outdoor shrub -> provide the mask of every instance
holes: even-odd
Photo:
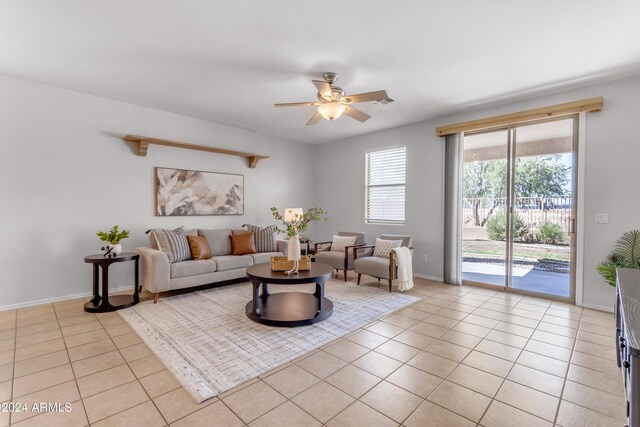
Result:
[[[555,244],[560,243],[564,241],[566,236],[564,232],[558,224],[546,222],[539,228],[538,235],[541,241],[546,244]]]
[[[488,236],[491,240],[506,240],[506,213],[498,213],[488,219],[486,224]],[[516,214],[513,219],[513,236],[514,240],[521,240],[525,238],[529,232],[530,228],[519,215]]]

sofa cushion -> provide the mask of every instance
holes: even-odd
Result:
[[[251,254],[250,256],[253,258],[254,264],[269,263],[270,263],[270,258],[276,256],[283,256],[285,255],[281,252],[262,252],[264,253]]]
[[[215,260],[191,260],[189,261],[185,261],[174,263],[170,265],[170,276],[172,279],[176,278],[192,276],[215,272],[217,266]]]
[[[255,247],[254,236],[254,232],[247,232],[249,233],[236,234],[232,234],[230,237],[232,252],[233,255],[243,255],[252,254],[256,253]]]
[[[207,241],[206,237],[202,236],[196,236],[188,235],[187,237],[191,252],[192,258],[195,260],[204,260],[212,258],[211,250]]]
[[[198,229],[198,235],[206,237],[212,252],[213,256],[226,255],[231,254],[231,246],[229,237],[231,234],[231,229]]]
[[[222,256],[215,257],[216,271],[224,271],[241,268],[245,268],[253,265],[253,259],[251,255],[228,255]]]

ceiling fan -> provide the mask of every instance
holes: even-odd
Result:
[[[323,118],[332,121],[338,119],[343,113],[352,118],[362,122],[367,121],[371,116],[353,107],[352,105],[358,103],[370,102],[374,101],[384,105],[394,101],[387,95],[386,91],[382,90],[352,95],[347,96],[343,89],[334,85],[338,78],[338,73],[328,72],[323,74],[323,80],[311,80],[318,90],[317,97],[319,101],[313,102],[302,102],[273,104],[277,107],[318,106],[317,111],[306,124],[307,126],[316,124]]]

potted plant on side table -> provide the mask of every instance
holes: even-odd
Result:
[[[100,249],[104,252],[104,257],[113,257],[118,255],[122,253],[122,246],[120,242],[124,239],[129,237],[129,231],[124,229],[120,231],[118,225],[114,225],[108,232],[101,231],[97,233],[97,235],[101,241],[108,243]]]

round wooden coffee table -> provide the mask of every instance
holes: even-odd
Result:
[[[272,272],[269,262],[248,267],[246,273],[253,286],[253,298],[246,306],[246,315],[252,320],[266,325],[292,327],[313,324],[328,318],[333,312],[333,302],[324,296],[324,286],[326,281],[332,277],[333,267],[320,263],[311,263],[311,270],[301,271],[295,275],[287,275],[283,272]],[[285,292],[269,294],[268,284],[291,285],[307,284],[316,283],[315,293],[297,292]],[[259,291],[262,284],[262,292]]]

